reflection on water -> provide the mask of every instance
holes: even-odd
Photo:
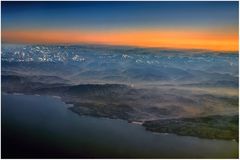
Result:
[[[79,158],[83,157],[113,158],[236,158],[238,155],[238,143],[233,141],[215,140],[201,139],[193,137],[180,136],[169,134],[156,134],[146,131],[141,125],[127,123],[126,121],[80,116],[67,109],[69,106],[65,105],[60,99],[44,96],[8,95],[2,95],[2,157],[8,157],[15,158],[19,157],[44,158]]]

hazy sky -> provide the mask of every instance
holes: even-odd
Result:
[[[217,50],[225,50],[234,51],[238,50],[238,2],[2,2],[2,42],[11,43],[89,43],[93,43],[121,45],[130,45],[152,47],[183,48],[195,48]]]

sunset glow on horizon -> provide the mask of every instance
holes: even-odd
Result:
[[[75,4],[71,3],[56,4],[52,3],[38,3],[30,4],[26,3],[26,6],[20,6],[15,3],[7,2],[3,8],[3,17],[2,42],[5,43],[60,44],[95,44],[122,45],[144,47],[155,47],[179,49],[201,49],[219,51],[238,51],[238,15],[235,9],[238,9],[237,3],[203,3],[166,3],[162,2],[148,3],[126,3],[122,2],[116,3],[86,3],[80,2]],[[14,10],[20,10],[18,13]],[[184,10],[188,7],[188,10]]]
[[[16,43],[23,43],[46,44],[80,44],[84,43],[95,44],[121,45],[125,45],[143,47],[162,47],[178,49],[201,49],[221,51],[238,51],[238,35],[233,33],[227,33],[227,34],[216,32],[202,32],[190,31],[186,32],[182,31],[169,31],[171,30],[163,31],[123,31],[103,32],[69,31],[48,31],[40,30],[38,31],[6,31],[2,33],[2,37],[5,42]]]

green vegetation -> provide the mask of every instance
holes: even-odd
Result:
[[[80,115],[87,115],[97,117],[105,117],[115,119],[121,119],[128,120],[132,117],[129,116],[130,113],[134,111],[130,106],[123,104],[107,104],[109,105],[98,103],[78,103],[77,106],[76,106],[69,108],[71,110],[76,113]]]
[[[146,128],[148,130],[161,133],[174,133],[179,135],[188,136],[194,136],[202,138],[217,139],[235,140],[238,141],[238,134],[239,136],[238,129],[238,115],[230,116],[226,116],[216,115],[214,116],[203,117],[193,118],[186,118],[176,119],[162,120],[148,121],[143,124]]]

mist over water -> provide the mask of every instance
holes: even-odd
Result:
[[[2,50],[2,75],[13,80],[13,75],[20,77],[21,82],[26,81],[33,82],[33,88],[40,83],[47,84],[48,88],[52,85],[56,86],[60,84],[68,85],[113,84],[121,84],[131,87],[124,90],[130,90],[139,89],[131,93],[115,87],[114,93],[118,95],[119,99],[111,99],[114,94],[105,86],[101,88],[92,88],[92,92],[97,92],[99,97],[103,96],[110,99],[102,101],[95,98],[93,101],[99,103],[120,103],[138,107],[139,114],[144,110],[136,120],[153,119],[163,118],[167,116],[174,117],[214,114],[228,114],[237,113],[237,108],[230,104],[222,101],[222,97],[226,96],[231,101],[235,104],[238,98],[238,54],[230,53],[224,53],[196,50],[172,50],[152,48],[119,47],[111,46],[103,46],[81,45],[77,46],[37,45],[3,45]],[[149,116],[144,114],[145,110],[146,107],[151,108],[148,112]],[[87,94],[88,99],[82,102],[88,103],[91,96]],[[71,103],[74,101],[72,97],[67,99]],[[155,115],[152,114],[157,111],[163,113]],[[108,92],[103,92],[104,88]],[[80,93],[75,91],[77,95]],[[25,89],[19,89],[20,91]]]

